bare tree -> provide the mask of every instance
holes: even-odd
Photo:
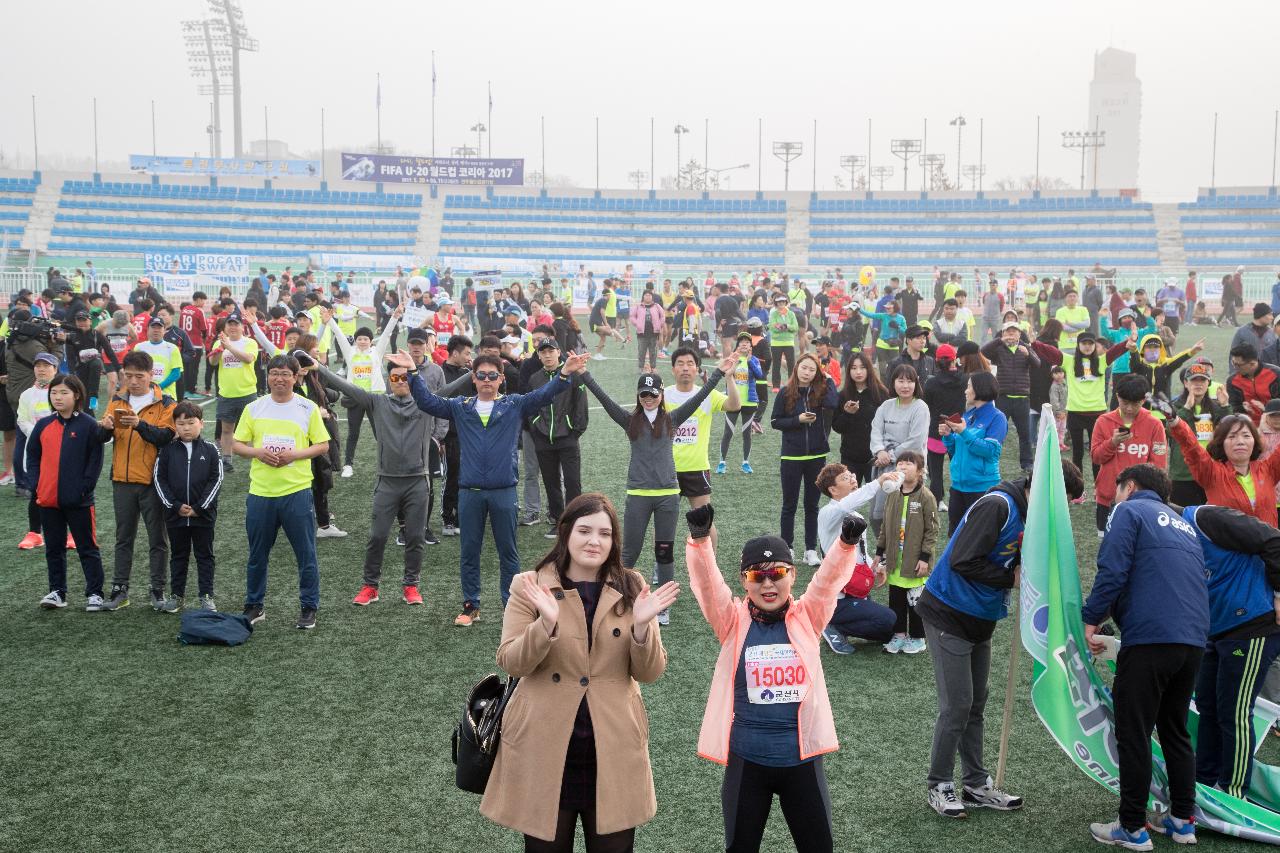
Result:
[[[563,188],[576,188],[578,185],[570,176],[561,174],[548,174],[546,180],[546,186],[550,188],[552,187]],[[525,180],[525,186],[537,187],[542,185],[542,173],[537,170],[526,173]]]
[[[1071,189],[1073,185],[1061,178],[1053,176],[1040,176],[1038,188],[1037,181],[1034,175],[1020,177],[1010,176],[1003,177],[993,182],[992,189],[1000,191],[1033,191],[1037,189],[1043,190],[1047,189],[1052,190]]]

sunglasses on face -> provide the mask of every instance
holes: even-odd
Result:
[[[497,381],[502,375],[496,371],[477,371],[474,375],[476,380],[483,381]]]
[[[644,397],[657,398],[661,396],[661,392],[657,391],[645,390],[638,393],[640,397]]]
[[[743,570],[741,574],[745,582],[753,584],[761,584],[768,580],[777,583],[786,578],[793,568],[789,566],[774,566],[769,568]]]
[[[395,382],[403,382],[407,381],[407,372],[394,372],[389,374],[390,381]]]

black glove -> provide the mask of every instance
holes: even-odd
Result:
[[[861,515],[850,513],[845,515],[842,521],[841,532],[841,540],[848,545],[854,545],[860,540],[867,527],[867,522]]]
[[[1168,398],[1162,393],[1156,394],[1148,394],[1147,399],[1151,409],[1160,413],[1167,419],[1171,420],[1175,418],[1175,412]]]
[[[299,363],[300,367],[307,368],[315,366],[315,362],[309,354],[302,350],[296,349],[291,354]]]
[[[691,538],[698,540],[709,536],[714,517],[714,508],[709,504],[689,510],[686,514],[686,520],[688,524]]]

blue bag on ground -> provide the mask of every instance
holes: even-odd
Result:
[[[252,633],[253,627],[245,615],[201,610],[187,610],[182,612],[178,639],[184,644],[218,644],[232,646],[244,643]]]

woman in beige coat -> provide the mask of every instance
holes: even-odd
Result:
[[[623,568],[620,557],[621,530],[612,503],[602,494],[582,494],[566,507],[557,525],[557,543],[537,570],[517,577],[506,611],[497,659],[500,668],[521,680],[503,716],[501,745],[480,809],[492,821],[525,834],[525,853],[572,853],[577,822],[581,818],[588,853],[624,853],[633,849],[635,828],[655,816],[656,801],[648,753],[648,719],[637,682],[651,683],[662,675],[667,661],[655,617],[674,602],[679,586],[671,581],[650,593],[638,573]]]

